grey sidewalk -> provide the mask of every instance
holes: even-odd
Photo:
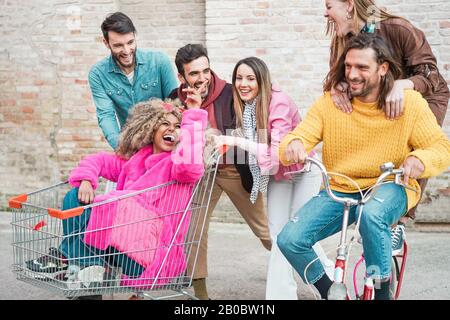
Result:
[[[209,272],[208,287],[211,298],[236,300],[243,299],[264,299],[265,285],[265,276],[268,258],[268,254],[246,225],[238,224],[212,223],[210,229],[209,264]],[[430,299],[435,300],[450,299],[450,233],[421,233],[407,230],[409,249],[408,263],[402,290],[401,298],[405,300],[413,299],[417,300]],[[9,223],[10,214],[6,212],[0,212],[0,252],[2,258],[0,264],[0,299],[61,299],[63,298],[16,280],[10,270],[10,266],[12,262],[12,251],[10,245],[12,232]],[[328,253],[330,257],[334,257],[338,238],[334,236],[321,244]],[[314,299],[306,285],[299,281],[299,299]],[[352,251],[355,256],[360,249],[355,247]],[[124,299],[128,297],[118,296],[115,299]]]

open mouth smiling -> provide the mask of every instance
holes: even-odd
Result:
[[[168,134],[163,136],[163,140],[169,142],[175,142],[176,138],[174,135]]]

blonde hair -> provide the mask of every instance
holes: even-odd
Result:
[[[354,28],[356,31],[356,35],[360,33],[359,26],[359,19],[367,23],[374,23],[383,21],[387,19],[394,18],[401,18],[401,17],[390,14],[385,10],[377,6],[373,0],[354,0],[353,10],[351,16],[353,20]],[[332,61],[335,63],[342,54],[344,50],[346,42],[346,37],[338,37],[335,31],[335,24],[329,21],[328,20],[327,25],[326,34],[332,37],[331,44],[331,57],[330,61]],[[348,0],[338,0],[344,2],[348,2]]]
[[[115,151],[117,155],[127,160],[142,148],[153,143],[154,135],[157,130],[165,119],[166,115],[171,114],[175,116],[180,122],[182,117],[180,111],[183,107],[179,99],[173,100],[168,99],[164,101],[160,99],[151,99],[151,100],[143,102],[137,104],[131,109],[125,125],[120,135],[118,145]]]
[[[258,135],[258,142],[263,143],[269,143],[270,139],[267,128],[269,115],[269,107],[271,99],[272,87],[270,73],[266,64],[260,59],[256,57],[249,57],[238,61],[233,71],[232,78],[232,83],[234,107],[236,115],[237,128],[242,128],[242,123],[244,104],[239,95],[235,87],[237,72],[240,65],[244,64],[251,68],[255,74],[259,89],[256,99],[256,125],[257,133],[262,132],[266,132],[266,135],[262,136]]]

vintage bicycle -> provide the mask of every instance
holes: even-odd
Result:
[[[352,245],[355,243],[361,244],[362,242],[359,232],[359,228],[361,215],[364,205],[373,198],[378,187],[382,184],[389,183],[393,183],[401,185],[406,188],[410,188],[401,182],[403,170],[395,168],[393,163],[386,163],[380,166],[381,173],[375,184],[369,189],[362,191],[354,181],[348,177],[341,174],[328,172],[323,164],[319,160],[307,156],[303,170],[287,172],[284,175],[289,175],[309,172],[312,165],[318,167],[321,173],[324,187],[327,193],[331,199],[344,205],[341,231],[336,260],[333,283],[328,293],[328,300],[350,300],[351,296],[345,282],[348,263]],[[399,297],[406,265],[408,250],[406,240],[400,253],[392,256],[392,264],[390,288],[391,294],[394,299],[398,299]],[[352,277],[354,296],[353,298],[359,300],[372,300],[374,297],[374,282],[372,278],[365,276],[363,283],[363,287],[362,292],[359,291],[358,274],[359,268],[364,264],[364,252],[354,266]],[[335,195],[330,186],[330,176],[337,175],[349,179],[359,191],[361,195],[361,199],[339,197]],[[347,242],[348,225],[350,210],[354,206],[358,206],[359,214],[359,218],[356,222],[353,236]],[[305,271],[305,280],[308,267],[318,259],[318,258],[309,263]],[[393,180],[386,181],[389,176],[394,176]],[[313,294],[317,299],[316,295],[312,289]]]

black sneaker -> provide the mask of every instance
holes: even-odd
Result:
[[[46,255],[34,260],[29,260],[25,262],[27,269],[44,275],[51,276],[55,276],[62,273],[65,273],[68,267],[67,260],[58,249],[54,247],[50,247],[48,255]]]

